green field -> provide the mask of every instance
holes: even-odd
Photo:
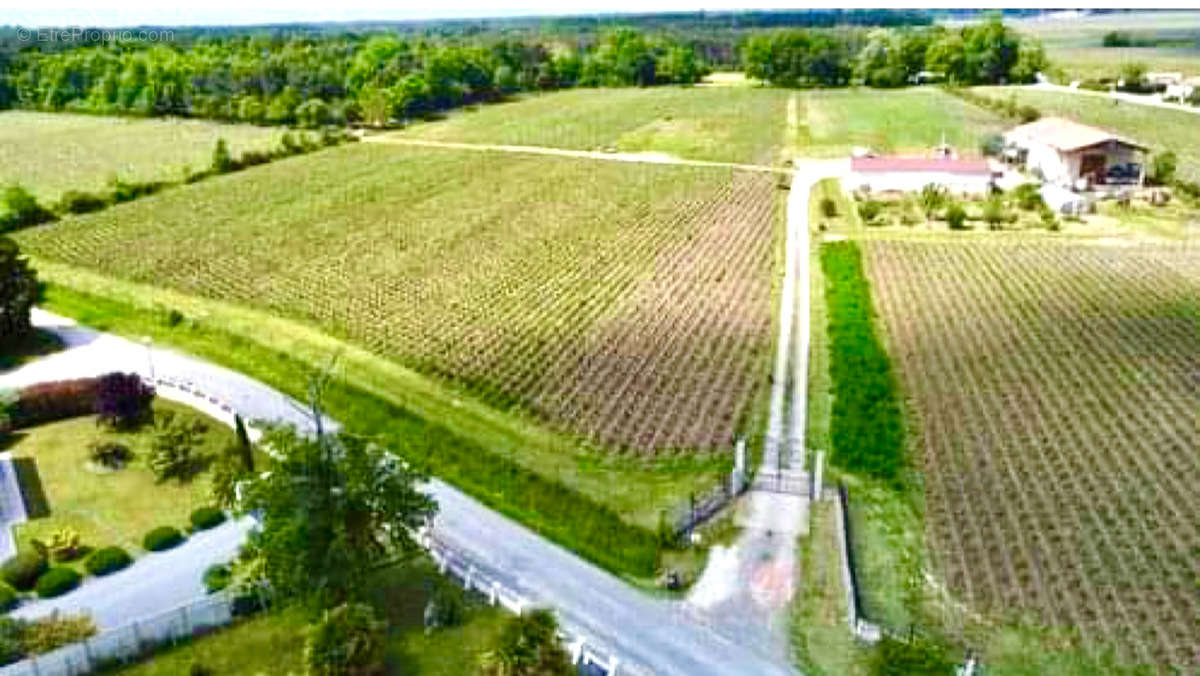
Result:
[[[154,527],[168,525],[183,529],[189,525],[189,515],[194,509],[212,504],[208,474],[203,472],[186,482],[172,480],[159,483],[147,465],[151,446],[151,429],[147,427],[131,432],[113,432],[98,426],[95,417],[90,416],[51,423],[15,432],[9,451],[17,458],[31,458],[35,464],[48,515],[16,526],[16,538],[20,547],[28,547],[32,538],[47,542],[54,531],[66,527],[77,530],[85,547],[98,548],[115,545],[133,552],[141,550],[142,536]],[[215,456],[233,440],[232,430],[220,423],[179,404],[159,400],[154,403],[155,412],[172,411],[178,416],[202,420],[209,428],[195,452],[199,456]],[[124,444],[133,452],[133,459],[124,469],[108,473],[97,473],[87,467],[88,447],[92,441],[112,441]]]
[[[44,202],[53,202],[66,190],[100,191],[113,174],[127,181],[178,181],[186,167],[193,170],[208,167],[216,139],[225,138],[235,154],[248,149],[265,150],[274,145],[280,131],[246,125],[230,125],[179,119],[136,119],[60,113],[42,113],[23,111],[0,112],[0,185],[19,182]]]
[[[419,124],[399,135],[406,138],[469,143],[544,146],[567,149],[665,153],[691,159],[728,162],[768,164],[777,159],[785,131],[788,91],[753,87],[660,87],[640,89],[583,89],[525,97],[512,102],[452,113],[446,121]]]
[[[819,157],[845,156],[857,145],[886,153],[925,153],[944,140],[965,154],[978,153],[980,144],[988,135],[1002,131],[1007,125],[1004,119],[933,88],[912,88],[889,91],[862,89],[814,91],[802,95],[797,150],[800,155]]]
[[[1123,102],[1115,102],[1106,98],[1083,94],[1037,91],[1017,88],[979,87],[976,91],[998,98],[1016,97],[1018,104],[1035,106],[1044,116],[1054,115],[1069,118],[1079,122],[1099,127],[1126,136],[1150,146],[1154,152],[1173,151],[1179,158],[1179,175],[1190,180],[1200,180],[1200,115],[1187,112],[1158,108]]]

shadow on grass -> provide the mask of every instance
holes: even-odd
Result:
[[[65,346],[62,340],[55,334],[44,330],[38,329],[28,336],[14,343],[3,346],[0,350],[0,373],[10,371],[37,357],[44,356],[62,350]]]
[[[50,511],[42,482],[34,458],[13,458],[12,462],[20,488],[28,519],[35,519],[49,516]]]

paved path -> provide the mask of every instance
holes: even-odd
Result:
[[[1076,88],[1048,83],[1040,83],[1031,85],[1024,85],[1023,88],[1038,91],[1047,91],[1099,97],[1111,100],[1115,103],[1121,101],[1141,105],[1180,111],[1193,114],[1200,115],[1200,107],[1162,101],[1158,95],[1141,95],[1124,92],[1105,92]]]
[[[682,602],[657,599],[645,594],[435,479],[427,487],[440,505],[434,528],[437,538],[471,557],[504,572],[506,584],[559,611],[578,631],[616,653],[621,662],[619,673],[701,676],[736,674],[778,676],[794,673],[789,659],[765,651],[710,615]],[[33,323],[62,335],[69,348],[0,377],[0,387],[121,370],[149,374],[152,360],[155,376],[196,383],[207,393],[229,402],[246,418],[281,419],[312,429],[304,410],[285,396],[248,377],[188,355],[76,326],[71,320],[36,311]],[[181,560],[201,544],[200,540],[172,553],[150,555],[128,572],[92,582],[58,602],[72,607],[87,607],[105,627],[118,618],[123,621],[174,607],[199,592],[200,573],[212,558],[231,555],[241,538],[233,531],[217,531],[229,537],[205,545],[206,555],[186,567]],[[54,605],[23,606],[21,613],[47,612]]]
[[[0,453],[0,562],[14,555],[17,550],[15,539],[14,527],[27,520],[26,511],[15,469],[9,452]]]
[[[607,161],[726,168],[750,171],[778,173],[789,173],[789,169],[770,166],[684,159],[665,154],[649,152],[635,153],[606,152],[575,150],[536,146],[467,143],[433,141],[403,137],[392,134],[363,136],[362,142],[477,151],[505,152],[546,155]]]

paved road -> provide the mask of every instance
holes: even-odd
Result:
[[[512,521],[492,511],[443,482],[435,480],[428,487],[440,506],[434,529],[438,538],[467,555],[505,572],[508,583],[530,597],[557,609],[574,627],[599,644],[613,650],[621,661],[620,673],[647,673],[684,676],[736,675],[774,676],[794,673],[788,661],[741,642],[741,634],[731,634],[709,616],[684,603],[650,597]],[[244,417],[289,420],[304,429],[312,429],[303,410],[287,397],[246,376],[190,356],[159,347],[151,347],[74,325],[73,321],[38,311],[33,322],[62,336],[70,348],[0,377],[0,387],[121,370],[149,374],[152,359],[155,375],[199,384],[205,392],[231,403]],[[170,565],[169,554],[155,554],[145,568],[145,576],[131,571],[108,582],[96,581],[63,598],[62,603],[84,603],[105,624],[113,618],[131,619],[181,604],[208,562],[204,560],[185,570]],[[223,541],[209,547],[214,554],[232,543]],[[169,597],[159,591],[168,586],[173,590]],[[114,586],[122,586],[122,593],[112,593]],[[180,558],[190,550],[179,549]],[[177,581],[169,571],[178,571]]]
[[[1105,92],[1074,88],[1050,83],[1041,83],[1031,85],[1025,85],[1024,88],[1037,91],[1048,91],[1098,97],[1109,99],[1115,102],[1120,101],[1146,106],[1169,109],[1193,114],[1200,115],[1200,107],[1166,102],[1154,95],[1140,95],[1123,92]]]
[[[758,165],[683,159],[667,154],[648,152],[634,153],[606,152],[575,150],[536,146],[467,143],[432,141],[404,137],[391,134],[363,136],[363,142],[423,147],[428,147],[463,150],[522,153],[608,161],[706,167],[729,168],[750,171],[784,173],[790,171],[784,168]]]

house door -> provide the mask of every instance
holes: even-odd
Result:
[[[1080,177],[1085,178],[1092,184],[1099,184],[1103,183],[1105,174],[1105,156],[1102,154],[1088,154],[1082,156],[1081,160]]]

